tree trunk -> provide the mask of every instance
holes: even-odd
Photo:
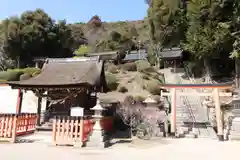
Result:
[[[240,82],[240,72],[239,65],[240,67],[240,62],[238,58],[236,58],[235,61],[235,80],[236,88],[239,88]]]
[[[20,68],[20,57],[17,57],[16,62],[17,60],[17,68]]]
[[[204,58],[203,61],[204,61],[205,73],[205,82],[210,83],[211,83],[211,77],[210,72],[209,59],[208,58]]]

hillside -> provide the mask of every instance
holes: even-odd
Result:
[[[126,96],[133,96],[136,100],[140,100],[140,101],[145,99],[150,95],[155,95],[153,96],[159,99],[159,95],[162,89],[160,87],[161,84],[164,83],[164,78],[163,74],[157,72],[147,61],[143,60],[138,60],[140,61],[133,62],[117,65],[115,65],[111,63],[106,63],[105,68],[106,79],[109,90],[109,92],[107,93],[102,93],[99,95],[101,100],[115,100],[122,101],[124,100]]]
[[[109,22],[111,23],[103,22],[102,22],[98,16],[94,16],[88,23],[79,23],[71,24],[72,27],[75,32],[81,32],[82,36],[86,38],[89,45],[92,51],[114,50],[119,48],[118,45],[127,44],[136,45],[139,40],[142,44],[148,41],[149,39],[148,27],[148,23],[147,20],[129,21]]]

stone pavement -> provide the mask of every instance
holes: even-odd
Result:
[[[64,160],[68,159],[73,160],[77,160],[86,158],[86,160],[96,160],[94,159],[103,160],[121,160],[119,159],[131,160],[135,159],[140,160],[144,160],[148,159],[155,160],[163,159],[170,160],[198,160],[202,159],[207,160],[213,159],[224,160],[232,158],[238,158],[238,151],[240,146],[240,142],[219,142],[215,140],[201,139],[165,139],[160,141],[157,143],[151,144],[146,147],[145,143],[149,143],[147,141],[143,141],[132,144],[123,143],[115,145],[109,149],[105,149],[99,150],[79,148],[65,147],[57,147],[45,144],[37,143],[4,144],[0,143],[1,153],[1,159],[6,160],[24,160],[28,159],[41,160],[45,159],[58,160]]]

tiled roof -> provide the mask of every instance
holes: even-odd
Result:
[[[178,58],[182,56],[182,50],[179,48],[173,48],[169,49],[163,49],[163,51],[158,54],[160,54],[162,58]]]

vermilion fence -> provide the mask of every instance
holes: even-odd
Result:
[[[35,131],[35,127],[37,119],[37,115],[36,114],[32,114],[24,113],[20,115],[10,114],[0,114],[0,140],[9,141],[15,142],[16,138],[16,136],[24,135]]]
[[[93,126],[92,119],[79,118],[73,117],[59,117],[55,119],[53,123],[53,130],[52,135],[53,143],[57,145],[74,145],[77,143],[79,143],[81,145],[88,140],[88,136],[89,134],[92,130]]]
[[[53,143],[56,145],[84,145],[88,141],[92,131],[93,131],[93,127],[95,122],[92,118],[80,117],[82,118],[70,117],[59,117],[54,120],[53,125],[53,130],[52,135]],[[112,131],[112,117],[107,117],[109,118],[105,118],[101,121],[101,125],[104,130],[108,131]]]

